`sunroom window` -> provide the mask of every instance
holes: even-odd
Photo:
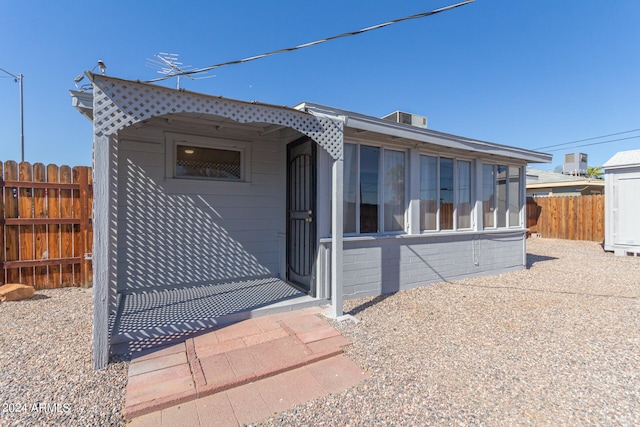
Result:
[[[376,147],[354,144],[344,144],[344,232],[364,234],[386,232],[398,232],[404,230],[405,218],[405,172],[406,152]]]
[[[452,230],[454,227],[453,221],[454,213],[454,184],[453,159],[445,158],[440,158],[439,200],[440,204],[439,208],[440,230]]]
[[[471,218],[472,202],[471,195],[471,162],[467,161],[458,161],[457,164],[458,188],[458,196],[456,213],[457,219],[457,229],[466,229],[471,228]]]
[[[496,165],[496,197],[497,205],[496,209],[497,223],[497,227],[506,227],[506,215],[508,206],[507,191],[507,167],[503,165]]]
[[[420,226],[423,231],[466,229],[472,228],[472,196],[472,169],[470,161],[456,160],[451,158],[420,155],[420,167]]]
[[[383,190],[384,196],[384,231],[401,231],[404,229],[405,201],[405,153],[401,151],[389,150],[384,150],[384,186]]]
[[[437,167],[438,161],[437,157],[423,155],[419,157],[421,161],[420,202],[420,226],[422,230],[437,230],[437,215],[438,211],[437,194],[437,189],[438,171]]]
[[[521,225],[520,214],[521,207],[523,202],[521,196],[521,168],[518,166],[514,166],[483,164],[483,222],[484,228],[507,227],[517,227]]]
[[[495,226],[496,207],[495,188],[495,166],[490,164],[483,164],[482,179],[483,179],[482,192],[483,224],[485,228],[494,228]]]
[[[521,204],[520,189],[520,168],[515,166],[509,166],[508,170],[509,172],[509,187],[508,191],[509,201],[509,226],[520,226],[520,208]]]

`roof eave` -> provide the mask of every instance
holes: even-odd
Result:
[[[294,108],[337,117],[344,117],[345,127],[382,134],[415,141],[421,143],[428,143],[450,148],[484,153],[499,156],[523,160],[529,163],[550,163],[553,155],[545,153],[522,149],[458,136],[429,129],[425,129],[347,111],[312,103],[305,102],[295,106]]]
[[[70,94],[72,98],[72,106],[78,110],[81,114],[91,121],[93,121],[93,94],[81,91],[69,90]]]
[[[536,188],[559,187],[572,187],[570,186],[582,187],[586,186],[603,187],[605,182],[601,180],[591,180],[593,181],[586,180],[581,181],[561,182],[551,182],[526,184],[526,188]]]

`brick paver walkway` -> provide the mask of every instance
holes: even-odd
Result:
[[[350,343],[318,315],[322,310],[318,307],[250,319],[189,339],[184,342],[136,358],[130,363],[124,415],[128,419],[134,419],[131,425],[137,426],[208,425],[240,425],[257,421],[311,399],[334,392],[339,392],[356,384],[368,376],[342,353],[342,348]]]

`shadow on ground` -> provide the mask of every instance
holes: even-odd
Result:
[[[557,260],[559,258],[553,257],[552,257],[527,253],[526,260],[527,258],[526,268],[528,269],[532,267],[535,263],[547,261]]]
[[[354,308],[347,313],[348,314],[353,316],[379,303],[396,294],[396,292],[380,295]]]

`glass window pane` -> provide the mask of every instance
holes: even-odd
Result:
[[[343,214],[344,222],[344,233],[356,233],[356,205],[357,173],[357,146],[353,144],[344,144],[344,181],[343,196],[344,210]]]
[[[507,167],[503,165],[497,165],[496,182],[496,188],[497,210],[497,227],[506,227],[507,198],[507,188],[506,184],[507,174]]]
[[[495,188],[494,165],[487,164],[483,164],[483,192],[482,196],[483,212],[483,222],[484,228],[491,228],[495,227]]]
[[[215,178],[237,180],[241,179],[241,151],[178,145],[176,147],[176,177],[196,177]]]
[[[466,229],[471,228],[471,163],[467,161],[458,161],[457,164],[458,186],[458,196],[456,212],[457,218],[457,229]]]
[[[520,173],[519,175],[520,168],[516,166],[509,166],[509,226],[520,226],[520,207],[521,203],[520,198]]]
[[[404,231],[405,197],[405,153],[400,151],[384,150],[384,231]]]
[[[378,224],[379,183],[379,155],[380,149],[376,147],[360,146],[360,233],[374,233],[378,232]]]
[[[437,157],[420,155],[421,163],[420,200],[420,224],[421,230],[436,230],[437,224],[436,218],[437,208]]]
[[[440,230],[448,230],[453,229],[453,193],[454,189],[453,160],[445,158],[440,158],[440,216]]]

